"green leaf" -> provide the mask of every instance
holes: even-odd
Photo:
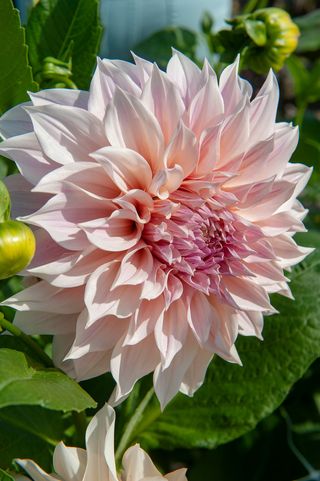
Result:
[[[0,466],[5,469],[10,467],[14,458],[30,458],[40,464],[43,469],[51,470],[52,466],[52,453],[54,448],[64,437],[65,426],[66,422],[63,418],[62,413],[37,407],[18,406],[8,408],[0,409]]]
[[[315,51],[320,49],[320,38],[319,34],[320,22],[320,9],[317,9],[305,15],[300,17],[294,18],[294,21],[298,26],[300,30],[301,34],[298,45],[297,50],[298,53],[310,52]]]
[[[21,27],[18,10],[14,9],[11,0],[1,0],[0,5],[0,63],[1,67],[0,84],[0,115],[13,106],[28,99],[27,90],[37,90],[37,85],[33,82],[32,75],[32,71],[27,61],[27,48],[25,44],[25,40],[24,29]]]
[[[96,60],[96,56],[99,50],[100,39],[102,31],[98,14],[99,0],[43,0],[35,6],[30,15],[26,31],[29,48],[29,58],[34,71],[38,73],[42,70],[43,60],[47,57],[53,57],[63,61],[68,61],[70,54],[72,58],[72,69],[73,75],[72,79],[80,89],[88,89],[92,73]]]
[[[287,60],[286,64],[292,79],[297,104],[307,105],[316,102],[320,99],[320,60],[314,62],[313,67],[309,69],[303,60],[296,56],[292,56]]]
[[[198,41],[198,38],[196,33],[188,29],[176,27],[168,27],[155,33],[134,47],[133,50],[136,54],[148,59],[156,62],[160,68],[165,68],[172,55],[172,46],[188,56],[193,60],[196,60],[196,49]]]
[[[0,351],[0,408],[12,405],[36,405],[50,409],[56,410],[60,410],[65,412],[73,410],[79,412],[87,408],[96,406],[95,402],[77,383],[60,371],[53,369],[40,369],[33,366],[28,358],[24,353],[10,349],[2,348]]]
[[[267,40],[266,27],[264,23],[262,22],[263,21],[246,19],[243,23],[246,31],[248,35],[253,41],[256,45],[260,46],[264,46],[266,44]]]
[[[8,472],[4,471],[1,468],[0,471],[0,481],[14,481],[14,479]]]
[[[286,61],[286,66],[292,78],[295,96],[298,97],[305,92],[306,85],[308,84],[309,79],[309,75],[304,63],[301,58],[295,55],[291,55]]]
[[[273,304],[281,314],[265,318],[264,341],[253,338],[240,337],[236,343],[244,367],[228,363],[216,357],[210,366],[203,385],[191,399],[179,393],[161,414],[158,403],[153,397],[130,436],[129,444],[138,441],[146,448],[160,448],[165,449],[203,447],[212,448],[236,438],[255,427],[258,422],[271,413],[282,403],[293,385],[302,376],[309,366],[320,354],[320,251],[312,253],[291,275],[291,287],[296,300],[292,301],[280,296],[273,296]],[[311,242],[320,245],[320,234],[315,233]],[[131,403],[130,397],[121,409],[127,417],[126,405]],[[131,415],[136,412],[138,403],[134,399]]]

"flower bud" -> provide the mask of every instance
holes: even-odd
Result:
[[[30,228],[21,222],[13,220],[9,220],[0,223],[0,279],[5,279],[23,270],[31,261],[34,255],[35,249],[35,238]]]
[[[219,35],[223,47],[234,55],[237,52],[241,51],[242,62],[245,67],[253,70],[258,73],[265,74],[271,68],[276,71],[282,68],[285,61],[292,53],[296,49],[300,32],[298,27],[292,20],[289,14],[280,8],[272,7],[257,10],[251,14],[238,16],[227,22],[232,26],[232,30],[222,30]]]
[[[247,66],[260,73],[265,73],[271,68],[277,71],[281,69],[285,61],[293,52],[297,46],[300,33],[298,26],[292,20],[289,14],[285,11],[279,8],[267,8],[258,10],[251,15],[252,20],[263,22],[266,29],[266,43],[260,47],[256,45],[250,46],[246,52],[245,59]]]

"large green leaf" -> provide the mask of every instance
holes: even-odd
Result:
[[[87,408],[96,406],[95,402],[78,384],[63,373],[55,369],[43,369],[33,366],[26,355],[20,351],[4,348],[0,348],[0,408],[12,405],[36,405],[50,409],[59,410],[66,412],[72,410],[80,412]]]
[[[61,413],[37,407],[21,406],[0,409],[0,466],[5,469],[10,467],[14,458],[30,458],[36,461],[45,469],[51,470],[52,458],[52,453],[55,445],[59,443],[64,437],[65,423]]]
[[[0,63],[1,67],[0,84],[0,115],[11,107],[28,99],[27,90],[36,90],[37,86],[32,79],[32,71],[27,61],[27,48],[25,44],[25,39],[24,30],[21,26],[18,11],[13,8],[12,0],[0,0]]]
[[[167,407],[161,414],[158,402],[153,397],[137,422],[130,437],[130,442],[139,441],[145,447],[168,449],[178,447],[188,448],[195,447],[211,448],[227,442],[254,428],[258,422],[277,408],[285,398],[293,385],[304,373],[309,366],[320,354],[320,251],[310,255],[291,275],[291,287],[296,300],[294,301],[275,295],[272,302],[281,314],[265,318],[264,338],[263,342],[253,338],[239,338],[237,346],[244,367],[228,363],[216,357],[208,370],[205,383],[191,399],[179,394]],[[142,394],[136,391],[121,408],[124,416],[128,419],[141,407]],[[316,232],[310,239],[312,245],[320,246],[320,235]]]
[[[35,72],[41,71],[43,59],[49,56],[66,61],[71,53],[72,61],[73,80],[80,89],[87,89],[89,85],[92,71],[96,62],[96,57],[99,47],[102,28],[99,21],[98,10],[99,0],[42,0],[31,12],[26,30],[29,49],[29,59]]]

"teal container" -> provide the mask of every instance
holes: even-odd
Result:
[[[232,2],[229,0],[220,1],[222,0],[101,0],[101,16],[105,29],[101,45],[101,53],[104,57],[125,59],[130,58],[129,50],[156,31],[170,25],[181,26],[194,30],[199,31],[200,27],[200,21],[204,11],[209,11],[214,18],[216,28],[220,28],[224,23],[224,19],[230,18]]]
[[[225,18],[230,18],[232,4],[231,0],[109,0],[101,0],[101,20],[104,26],[104,33],[102,38],[100,56],[105,57],[123,59],[130,58],[130,49],[156,31],[170,25],[182,26],[194,30],[199,30],[200,20],[204,11],[208,11],[214,17],[216,28],[222,27]],[[37,0],[15,0],[16,6],[20,9],[22,21],[26,22],[28,9]]]

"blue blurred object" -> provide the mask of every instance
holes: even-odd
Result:
[[[216,27],[221,27],[225,18],[230,17],[232,1],[227,0],[116,0],[101,0],[101,20],[105,29],[101,44],[100,56],[104,57],[124,59],[130,58],[129,51],[138,43],[156,31],[169,25],[176,25],[185,27],[195,30],[199,30],[200,20],[204,11],[209,11],[214,18]],[[36,0],[14,0],[21,13],[22,22],[26,23],[28,9]]]
[[[101,16],[103,24],[106,26],[101,45],[101,54],[106,57],[128,59],[130,49],[156,31],[169,25],[174,25],[186,27],[195,30],[199,30],[200,24],[200,20],[204,11],[210,12],[214,18],[216,27],[221,27],[225,18],[229,17],[231,13],[231,0],[220,0],[101,0]]]

